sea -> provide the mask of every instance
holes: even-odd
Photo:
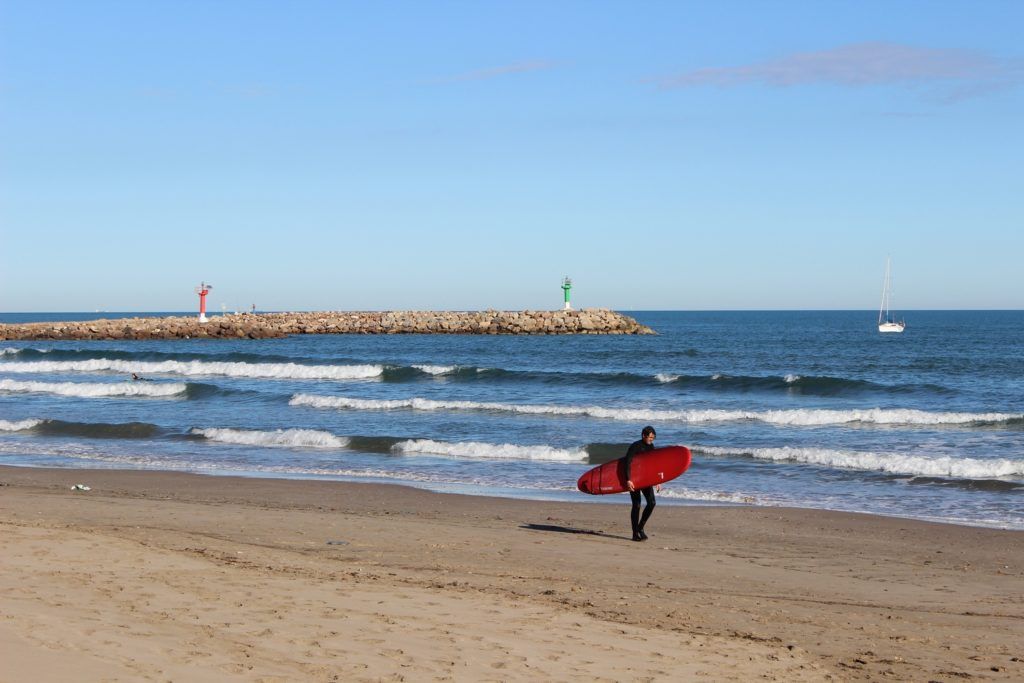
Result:
[[[307,478],[398,484],[443,492],[540,500],[626,504],[625,495],[592,496],[577,492],[576,481],[588,468],[621,456],[646,424],[657,429],[657,445],[687,445],[694,455],[690,471],[662,487],[659,504],[788,507],[846,511],[1005,529],[1024,529],[1024,311],[908,311],[903,334],[879,334],[873,311],[729,312],[623,311],[658,332],[653,336],[315,335],[265,340],[233,340],[0,342],[0,463],[15,466],[140,469],[258,477]],[[0,314],[0,323],[165,314]]]

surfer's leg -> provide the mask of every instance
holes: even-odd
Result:
[[[629,491],[632,503],[631,514],[631,521],[634,541],[642,540],[640,533],[640,517],[641,495],[640,491]]]
[[[642,517],[639,522],[638,528],[635,528],[635,533],[638,532],[643,539],[647,539],[643,528],[653,512],[656,505],[655,493],[653,487],[647,487],[642,490],[643,495],[646,500],[646,504],[644,508]],[[636,505],[639,506],[639,495],[636,496]]]

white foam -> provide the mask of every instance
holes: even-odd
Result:
[[[670,383],[675,381],[679,379],[679,375],[664,373],[659,373],[655,375],[655,379],[659,382],[664,383]]]
[[[14,355],[20,353],[21,349],[8,347],[0,349],[0,356],[9,355]]]
[[[449,491],[456,487],[478,487],[477,493],[504,495],[515,489],[523,493],[512,497],[530,497],[538,491],[570,493],[579,498],[574,485],[565,484],[553,486],[543,483],[495,482],[492,478],[460,477],[456,480],[436,472],[407,472],[368,468],[323,468],[288,465],[267,465],[192,459],[147,450],[145,454],[111,454],[106,447],[101,450],[86,444],[57,444],[45,441],[32,443],[0,439],[0,457],[13,456],[14,464],[26,463],[26,458],[54,456],[85,462],[91,467],[107,467],[199,472],[211,474],[233,474],[293,477],[328,477],[364,480],[390,481],[442,491]],[[866,499],[858,502],[874,503],[865,507],[853,505],[850,498],[823,500],[818,497],[809,500],[791,499],[767,493],[750,494],[676,487],[677,481],[664,486],[659,496],[667,499],[796,507],[837,510],[908,517],[948,523],[1009,529],[1024,529],[1024,518],[1012,508],[1001,519],[995,510],[988,515],[973,514],[974,508],[952,511],[942,515],[942,508],[917,511],[925,514],[911,514],[907,510],[880,508],[877,500]]]
[[[900,425],[951,425],[981,422],[999,422],[1024,418],[1024,414],[931,412],[906,409],[829,410],[823,409],[798,409],[769,411],[699,410],[668,410],[517,404],[464,401],[442,401],[420,398],[381,400],[305,394],[300,393],[291,397],[290,404],[326,408],[361,410],[393,410],[397,409],[430,410],[474,410],[562,416],[583,416],[604,419],[636,421],[674,421],[692,423],[743,421],[748,420],[788,426],[814,426],[861,423]]]
[[[566,462],[586,461],[588,454],[582,449],[573,450],[559,449],[548,446],[526,446],[510,444],[497,444],[474,442],[440,442],[426,439],[404,441],[396,444],[391,448],[394,452],[406,454],[434,454],[460,458],[535,460]]]
[[[339,380],[368,379],[380,376],[383,372],[383,365],[304,365],[292,363],[265,363],[182,361],[170,360],[158,362],[120,360],[101,358],[76,361],[7,362],[0,364],[0,370],[7,372],[26,373],[93,372],[108,372],[152,374],[167,374],[187,376],[221,376],[272,379],[318,379]]]
[[[24,419],[26,420],[12,421],[0,420],[0,431],[22,431],[31,429],[42,423],[42,420],[36,419]]]
[[[743,449],[712,447],[697,447],[703,453],[727,456],[748,456],[763,460],[797,462],[836,468],[884,472],[892,474],[967,479],[985,479],[1024,476],[1024,460],[963,458],[946,456],[936,457],[899,453],[885,453],[788,447]]]
[[[201,435],[210,440],[219,442],[244,445],[271,447],[330,448],[345,448],[349,443],[349,438],[340,437],[324,431],[301,429],[292,429],[268,431],[230,429],[231,428],[192,428],[191,433]]]
[[[803,378],[799,375],[795,374],[788,374],[784,376],[784,381],[788,384],[793,384]]]
[[[413,365],[412,367],[425,373],[433,375],[443,375],[451,373],[457,370],[458,366],[452,365],[447,366],[431,365]]]
[[[9,392],[42,393],[89,398],[122,396],[129,397],[133,396],[162,398],[175,396],[184,393],[188,386],[184,383],[125,382],[115,383],[78,383],[68,382],[54,383],[0,379],[0,391]]]
[[[733,492],[705,491],[686,488],[677,488],[667,483],[658,495],[670,499],[693,500],[709,502],[745,504],[750,505],[763,505],[770,504],[752,495]]]
[[[216,473],[259,473],[271,475],[349,477],[363,479],[393,480],[420,483],[487,485],[482,481],[471,479],[457,482],[432,473],[400,472],[373,468],[357,469],[324,468],[234,463],[187,459],[154,453],[140,454],[113,454],[98,450],[86,444],[77,443],[56,445],[48,444],[10,444],[0,441],[0,453],[37,456],[55,456],[115,467],[127,466],[151,470],[194,471]]]

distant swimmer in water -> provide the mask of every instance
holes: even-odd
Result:
[[[134,381],[140,381],[144,379],[144,378],[140,376],[133,372],[132,374],[131,372],[131,379]]]
[[[624,458],[625,476],[632,503],[631,514],[631,521],[633,536],[632,541],[646,541],[648,537],[644,531],[644,526],[652,514],[656,505],[654,485],[637,490],[631,478],[631,467],[633,457],[641,453],[654,450],[653,443],[656,437],[656,430],[651,426],[647,426],[642,429],[641,439],[631,444]],[[646,500],[641,518],[641,493]],[[656,489],[660,491],[660,484]]]

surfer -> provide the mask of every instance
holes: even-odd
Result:
[[[631,515],[631,520],[633,535],[632,541],[646,541],[648,537],[644,531],[644,526],[652,514],[656,505],[654,485],[637,490],[631,478],[631,468],[633,456],[655,449],[653,443],[656,437],[656,430],[651,426],[647,426],[642,429],[641,439],[631,444],[624,458],[624,474],[632,502]],[[646,501],[641,517],[641,493]],[[660,484],[656,489],[660,491]]]
[[[139,381],[143,379],[142,377],[138,375],[134,372],[132,372],[131,375],[131,379],[134,381]]]

